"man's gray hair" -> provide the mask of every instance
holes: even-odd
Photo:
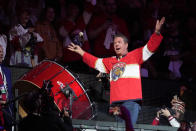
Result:
[[[114,35],[114,38],[119,37],[120,37],[125,41],[123,42],[128,43],[129,42],[127,37],[123,34],[121,33],[116,33],[118,34]]]

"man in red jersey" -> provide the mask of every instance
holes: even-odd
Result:
[[[88,53],[83,50],[77,45],[73,44],[73,43],[68,46],[68,49],[72,51],[77,53],[83,57],[83,61],[88,65],[93,68],[103,73],[110,73],[110,104],[114,105],[120,105],[119,116],[123,115],[122,117],[126,122],[126,126],[131,127],[131,125],[136,123],[138,116],[140,108],[138,101],[142,101],[142,94],[141,81],[140,68],[141,64],[147,60],[158,48],[163,38],[160,32],[162,26],[164,23],[165,19],[164,17],[160,20],[161,21],[157,20],[154,33],[146,45],[140,48],[134,50],[128,53],[128,40],[123,34],[118,34],[114,36],[114,49],[116,56],[105,58],[98,58]]]

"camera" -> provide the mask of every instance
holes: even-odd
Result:
[[[164,105],[158,110],[165,109],[163,110],[167,109],[170,113],[172,115],[176,114],[175,110],[172,109],[167,107]],[[162,115],[164,113],[162,112],[161,111],[159,115]]]

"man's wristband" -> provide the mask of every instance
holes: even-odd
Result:
[[[170,121],[174,118],[171,114],[169,117],[168,117],[169,122]]]

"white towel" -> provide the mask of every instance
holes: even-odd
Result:
[[[28,29],[25,29],[21,26],[23,25],[17,24],[19,25],[14,26],[14,28],[12,28],[9,32],[9,36],[10,34],[9,39],[12,40],[17,36],[21,36],[27,33],[28,31]]]
[[[28,29],[25,29],[21,26],[23,25],[18,24],[18,25],[13,28],[17,31],[17,35],[20,36],[21,36],[28,32]]]
[[[112,44],[113,42],[113,36],[115,35],[115,31],[111,28],[113,27],[109,27],[107,30],[106,37],[105,38],[104,45],[106,49],[110,49],[111,42]]]

